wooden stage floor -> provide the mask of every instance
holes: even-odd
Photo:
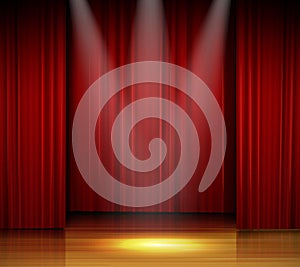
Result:
[[[103,267],[114,266],[149,267],[168,266],[253,266],[257,267],[264,266],[278,266],[282,267],[291,266],[300,267],[300,231],[239,231],[235,230],[234,216],[214,215],[203,214],[199,215],[193,214],[96,214],[90,215],[74,214],[68,218],[67,227],[63,230],[0,230],[0,266],[99,266]]]

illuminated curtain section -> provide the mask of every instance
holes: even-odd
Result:
[[[3,1],[0,7],[0,116],[0,228],[53,228],[64,227],[65,221],[65,102],[65,3],[61,1]]]
[[[299,137],[300,131],[299,123],[300,79],[300,34],[299,5],[294,1],[238,1],[237,6],[237,142],[237,224],[238,228],[300,228],[300,169],[299,165],[300,147]]]
[[[235,131],[234,44],[233,19],[230,15],[230,1],[222,1],[79,1],[70,1],[70,18],[68,48],[68,152],[70,159],[68,165],[69,174],[68,187],[68,210],[73,211],[123,211],[176,212],[235,212]],[[98,160],[101,160],[107,172],[118,181],[129,186],[148,187],[164,182],[174,171],[180,159],[182,140],[174,128],[167,121],[156,118],[148,118],[137,123],[130,133],[128,140],[131,152],[140,160],[146,160],[151,156],[148,146],[151,140],[158,138],[164,140],[167,150],[166,158],[162,161],[162,165],[150,171],[134,171],[121,163],[127,160],[125,150],[121,150],[118,159],[113,150],[111,135],[114,122],[118,115],[133,102],[150,98],[161,98],[158,107],[163,112],[164,99],[175,103],[188,114],[196,128],[200,145],[200,157],[195,170],[189,182],[179,193],[164,202],[149,206],[133,207],[119,205],[100,196],[87,184],[79,170],[73,154],[74,141],[78,147],[84,140],[76,139],[72,141],[72,130],[75,113],[81,100],[88,89],[99,77],[106,73],[126,64],[143,61],[160,61],[172,63],[191,71],[202,79],[208,86],[222,110],[227,128],[227,147],[224,163],[214,182],[203,192],[197,191],[210,156],[211,142],[211,135],[205,115],[193,100],[177,88],[156,82],[146,82],[127,86],[112,96],[100,112],[95,129],[91,126],[92,136],[88,141],[96,144]],[[122,71],[114,81],[107,86],[107,94],[128,78]],[[126,141],[121,138],[125,133],[125,127],[122,123],[116,137],[121,147]],[[101,101],[101,95],[98,100],[90,99],[91,105],[87,106],[89,117],[94,111],[93,102]],[[86,156],[87,167],[92,161],[92,152]],[[170,111],[171,116],[179,119],[175,109]],[[112,190],[111,195],[116,197],[121,193],[117,190]],[[131,79],[135,81],[137,73],[131,72]],[[137,114],[132,111],[132,122]],[[162,80],[165,74],[162,67]],[[186,121],[182,120],[183,129]],[[104,177],[99,173],[100,180]],[[164,150],[162,144],[159,149]],[[173,191],[172,186],[168,190]],[[103,187],[108,185],[103,183]]]

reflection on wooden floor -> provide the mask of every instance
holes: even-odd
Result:
[[[300,231],[258,231],[244,232],[236,231],[232,218],[223,216],[201,215],[154,215],[113,215],[73,216],[65,230],[1,230],[0,235],[0,266],[135,266],[257,266],[300,266]]]

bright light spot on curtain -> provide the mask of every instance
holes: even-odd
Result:
[[[158,0],[141,0],[137,2],[137,8],[135,20],[132,30],[131,37],[131,50],[132,54],[137,61],[148,60],[163,60],[167,59],[167,55],[169,51],[169,43],[162,1]]]

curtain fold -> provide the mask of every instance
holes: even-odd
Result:
[[[1,108],[0,123],[0,228],[55,228],[64,227],[65,223],[65,101],[65,40],[66,36],[65,25],[65,1],[10,1],[1,3],[0,34],[0,55],[1,59],[0,72],[0,104]]]
[[[299,162],[300,144],[299,140],[300,130],[299,118],[300,110],[298,103],[300,98],[300,32],[299,7],[295,1],[237,1],[237,45],[236,49],[237,57],[236,75],[237,80],[237,226],[242,229],[249,228],[300,228],[300,171]]]

